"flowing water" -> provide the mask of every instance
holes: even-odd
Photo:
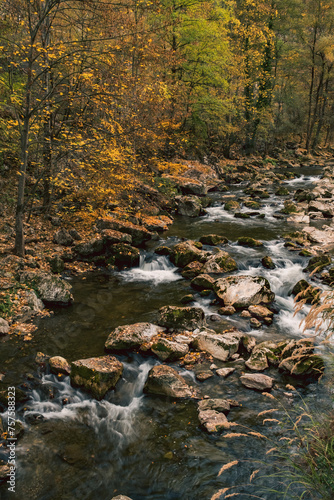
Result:
[[[117,356],[124,363],[124,374],[115,391],[99,402],[71,386],[68,379],[37,373],[34,358],[37,351],[66,357],[69,361],[103,354],[105,341],[110,331],[119,325],[145,321],[156,322],[158,309],[165,304],[180,305],[183,295],[195,293],[195,304],[204,310],[209,327],[219,331],[235,326],[255,336],[260,340],[304,337],[301,323],[308,309],[294,315],[294,300],[289,294],[295,283],[306,276],[304,270],[308,259],[288,250],[280,237],[285,231],[299,228],[275,217],[275,213],[283,207],[282,197],[270,196],[258,211],[264,218],[237,219],[224,209],[224,196],[214,194],[214,206],[207,209],[206,215],[193,219],[177,216],[173,225],[162,237],[163,241],[156,242],[142,254],[139,268],[107,274],[97,273],[71,279],[75,301],[72,307],[56,310],[52,317],[37,320],[38,329],[30,343],[1,339],[1,361],[7,384],[28,387],[30,398],[19,407],[18,416],[25,426],[25,433],[18,443],[17,498],[28,500],[109,500],[121,492],[135,500],[191,500],[210,499],[220,488],[237,486],[247,499],[258,489],[249,485],[249,477],[261,459],[270,468],[270,457],[265,456],[265,446],[262,441],[241,436],[235,441],[225,439],[223,435],[208,435],[199,428],[195,401],[174,401],[163,398],[143,396],[143,387],[149,370],[159,360],[132,354]],[[224,247],[239,264],[235,274],[262,275],[268,279],[276,296],[275,302],[279,311],[272,325],[255,331],[239,314],[228,317],[217,317],[218,304],[212,303],[214,296],[204,297],[190,289],[190,282],[182,278],[168,258],[154,254],[154,247],[162,243],[169,246],[184,238],[196,239],[210,232],[226,236],[230,242]],[[196,380],[193,372],[182,370],[181,374],[205,396],[238,399],[242,406],[231,409],[228,419],[255,431],[266,432],[270,439],[279,436],[281,431],[274,425],[265,429],[256,415],[272,406],[272,402],[261,394],[242,388],[239,379],[243,366],[236,361],[223,364],[236,367],[236,371],[226,380],[216,376],[202,383]],[[322,411],[330,407],[326,385],[322,383],[299,388],[299,392],[307,401],[310,407]],[[275,378],[274,396],[286,407],[292,409],[300,402],[299,397],[286,392],[285,383],[297,382],[278,374],[277,370],[271,369],[267,373]],[[311,185],[317,178],[313,170],[284,184],[291,190]],[[250,236],[264,240],[264,246],[258,249],[244,248],[235,243],[238,236]],[[271,256],[276,266],[274,270],[263,269],[260,261],[265,254]],[[238,465],[217,476],[222,465],[238,459]],[[1,499],[6,500],[13,497],[3,485],[0,489]],[[230,191],[237,197],[241,195],[243,186],[235,186]],[[257,483],[277,487],[269,477]],[[261,497],[275,500],[273,492]],[[0,448],[0,459],[5,458],[6,450]],[[309,281],[319,285],[313,276]]]

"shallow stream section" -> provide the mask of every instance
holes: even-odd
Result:
[[[214,195],[214,203],[204,216],[193,219],[177,216],[172,228],[142,254],[139,268],[106,274],[99,272],[71,279],[75,301],[71,308],[57,309],[52,317],[37,320],[38,329],[30,343],[2,341],[0,359],[8,385],[27,384],[30,388],[30,398],[19,407],[18,418],[25,424],[25,433],[18,443],[17,498],[28,500],[109,500],[119,494],[127,495],[134,500],[209,500],[219,489],[238,486],[237,492],[244,492],[243,499],[256,495],[259,487],[280,488],[273,478],[266,476],[251,487],[248,480],[254,470],[260,469],[269,474],[272,464],[270,456],[265,454],[285,430],[276,424],[263,425],[258,413],[280,405],[293,412],[305,400],[312,410],[322,412],[332,406],[325,376],[321,383],[298,387],[298,392],[287,391],[286,384],[296,384],[296,380],[281,375],[272,368],[265,372],[276,380],[272,393],[276,401],[241,386],[239,378],[245,367],[238,360],[224,363],[215,360],[217,366],[232,366],[237,369],[225,380],[216,375],[204,382],[198,382],[193,372],[177,367],[181,374],[205,396],[235,399],[242,405],[231,409],[228,419],[239,424],[240,433],[257,432],[266,435],[263,439],[241,436],[230,440],[221,435],[207,435],[199,426],[195,400],[176,401],[143,395],[143,388],[149,369],[160,361],[150,356],[144,357],[137,354],[118,355],[124,366],[124,374],[115,391],[99,402],[71,386],[68,378],[37,374],[34,359],[37,351],[63,356],[70,361],[104,354],[104,342],[111,330],[120,325],[145,321],[156,322],[158,309],[165,305],[180,305],[183,295],[195,293],[195,304],[205,311],[209,328],[222,331],[233,326],[254,336],[259,340],[290,338],[300,338],[305,335],[301,323],[308,309],[295,314],[291,289],[302,278],[320,286],[315,277],[307,277],[304,271],[308,259],[288,250],[280,238],[283,233],[299,228],[273,216],[283,205],[282,198],[272,194],[259,209],[264,218],[237,219],[224,209],[224,196]],[[195,292],[166,257],[155,254],[153,249],[159,244],[172,245],[184,238],[196,239],[210,232],[226,236],[230,242],[222,248],[237,260],[238,268],[235,274],[267,277],[276,296],[275,303],[279,311],[272,325],[254,331],[249,325],[249,321],[238,314],[229,317],[217,316],[218,304],[213,303],[214,296],[203,297]],[[289,190],[312,185],[318,177],[302,171],[302,177],[285,182]],[[262,240],[265,246],[255,249],[239,246],[236,241],[239,236],[251,236]],[[276,266],[274,270],[263,269],[260,259],[269,254]],[[217,477],[222,465],[238,460],[237,465]],[[13,498],[3,485],[0,490],[2,500]],[[239,197],[243,186],[234,186],[230,193]],[[275,493],[269,492],[261,497],[275,500]],[[283,417],[285,413],[282,408],[275,414],[275,418]],[[6,452],[0,449],[0,460]]]

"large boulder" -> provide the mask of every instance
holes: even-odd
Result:
[[[187,344],[176,342],[163,338],[159,338],[151,347],[151,351],[160,359],[163,361],[173,361],[181,358],[185,356],[189,352],[189,348]]]
[[[118,327],[110,333],[105,344],[105,348],[108,350],[115,350],[115,351],[127,349],[134,349],[140,347],[144,343],[150,341],[161,329],[159,326],[149,323],[142,322],[144,323],[138,323],[127,325],[120,326]]]
[[[260,241],[250,237],[240,237],[237,239],[237,243],[242,246],[254,248],[261,247],[263,246],[263,243]]]
[[[135,267],[139,266],[140,260],[140,253],[139,249],[126,243],[119,243],[113,245],[109,247],[108,252],[112,257],[113,263],[120,268],[127,267]]]
[[[193,392],[189,385],[185,381],[176,371],[175,369],[167,365],[157,365],[151,369],[144,387],[144,393],[173,397],[171,398],[188,398],[192,396]]]
[[[206,325],[205,316],[204,312],[201,308],[195,307],[187,307],[167,306],[163,306],[159,311],[159,315],[158,324],[171,329],[180,329],[193,330],[197,328],[200,328]]]
[[[41,300],[46,304],[57,305],[63,305],[61,306],[69,305],[73,300],[73,296],[71,293],[71,285],[66,281],[58,277],[51,275],[45,275],[41,277],[36,277],[36,285],[37,291]]]
[[[114,230],[110,229],[104,229],[101,231],[101,235],[103,239],[103,241],[106,247],[108,247],[111,245],[119,243],[126,243],[131,244],[132,242],[132,237],[131,235],[124,232]]]
[[[192,194],[202,196],[207,194],[208,190],[207,186],[203,183],[198,180],[182,176],[164,175],[162,176],[172,181],[176,185],[177,185],[183,194]]]
[[[73,238],[69,232],[66,229],[62,228],[55,233],[54,232],[53,238],[53,242],[59,245],[66,246],[71,246],[73,243]]]
[[[253,374],[245,374],[240,377],[240,381],[245,387],[257,390],[262,391],[270,390],[272,388],[273,384],[273,379],[270,377],[263,374],[255,373]]]
[[[170,254],[170,258],[173,264],[174,264],[178,267],[184,267],[194,261],[204,262],[206,259],[206,254],[201,251],[200,249],[195,246],[194,242],[190,241],[185,241],[187,242],[182,242],[174,246]]]
[[[222,250],[208,258],[207,262],[204,265],[202,271],[203,273],[216,274],[231,272],[239,268],[238,267],[236,261],[226,252]]]
[[[317,378],[322,375],[324,368],[324,362],[322,357],[314,353],[314,345],[313,341],[305,339],[299,340],[292,340],[286,344],[281,353],[281,361],[279,365],[279,369],[293,376]]]
[[[309,212],[319,212],[326,218],[332,218],[334,214],[334,209],[331,204],[325,203],[318,201],[314,200],[309,202],[308,211]]]
[[[177,210],[180,215],[191,217],[198,217],[202,212],[202,205],[200,201],[197,197],[189,196],[181,196],[176,198],[177,204],[178,202]]]
[[[193,346],[200,351],[204,351],[212,355],[216,359],[223,361],[226,361],[232,357],[239,349],[240,344],[245,334],[236,331],[223,334],[217,334],[212,330],[204,330],[196,335],[193,341]]]
[[[76,387],[79,387],[89,392],[96,399],[101,400],[109,390],[115,388],[115,387],[123,372],[123,367],[122,363],[112,356],[103,356],[94,358],[82,359],[71,363],[71,384]]]
[[[77,257],[81,258],[90,257],[102,254],[103,253],[105,248],[104,241],[102,237],[96,237],[98,238],[93,238],[88,241],[80,243],[74,247],[74,250],[77,255]]]
[[[101,231],[105,229],[109,229],[121,232],[126,233],[132,236],[132,244],[135,246],[139,246],[152,238],[153,234],[144,227],[134,224],[130,223],[132,222],[117,220],[119,219],[109,217],[109,218],[98,219],[96,223],[97,228]]]
[[[328,255],[318,255],[320,256],[315,256],[310,259],[307,266],[304,270],[304,271],[309,272],[319,272],[331,264],[331,257]]]
[[[202,273],[203,264],[198,261],[194,261],[192,262],[186,266],[184,268],[181,273],[181,274],[184,278],[189,279],[193,278],[197,276]]]
[[[265,304],[269,304],[274,301],[275,296],[273,292],[271,291],[269,283],[266,279],[260,276],[255,277],[249,276],[230,276],[225,278],[221,278],[216,281],[214,289],[219,299],[222,300],[225,306],[231,305],[237,309],[245,309],[252,305]]]

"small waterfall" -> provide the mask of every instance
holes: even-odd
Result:
[[[178,269],[171,263],[168,257],[164,256],[142,254],[140,257],[140,262],[139,267],[124,271],[119,274],[128,281],[150,281],[154,283],[170,282],[179,280],[182,277],[177,273]]]

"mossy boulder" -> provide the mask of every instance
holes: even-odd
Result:
[[[151,350],[161,361],[173,361],[181,358],[185,356],[189,352],[189,348],[187,344],[180,343],[178,342],[174,342],[164,338],[160,338],[151,346]]]
[[[159,311],[159,315],[158,324],[162,326],[166,327],[170,329],[180,329],[193,330],[197,328],[200,328],[206,325],[205,316],[204,312],[201,308],[195,307],[187,307],[167,306],[163,306]]]
[[[275,269],[276,267],[276,266],[273,261],[271,257],[269,256],[264,256],[261,261],[263,267],[269,269]]]
[[[114,389],[123,372],[123,367],[122,363],[112,356],[103,356],[101,357],[82,359],[71,363],[71,384],[76,387],[79,387],[90,393],[95,399],[101,400],[109,390]]]
[[[191,196],[180,196],[176,198],[177,204],[177,212],[181,215],[189,217],[197,217],[202,213],[203,209],[202,205],[200,201],[197,197]]]
[[[263,246],[263,242],[260,241],[250,237],[240,237],[236,240],[239,245],[253,248],[261,247]]]
[[[238,269],[236,261],[226,252],[221,250],[217,253],[209,257],[207,261],[204,265],[202,269],[202,273],[217,274],[231,272]]]
[[[129,267],[134,267],[139,266],[140,258],[140,253],[139,249],[128,244],[124,243],[117,243],[119,244],[112,245],[109,249],[109,253],[113,258],[113,263],[120,268]]]
[[[185,241],[187,242],[182,242],[174,246],[171,252],[170,257],[172,263],[178,267],[183,267],[187,266],[191,262],[195,261],[204,262],[206,258],[205,254],[199,249],[195,246],[194,242],[190,241]]]
[[[280,211],[284,214],[298,213],[298,209],[297,207],[294,203],[290,201],[286,201],[284,204],[284,208]]]
[[[215,234],[211,234],[207,235],[201,236],[199,240],[202,244],[207,245],[215,246],[220,245],[224,245],[228,243],[228,239],[226,237]]]
[[[305,280],[300,280],[300,281],[296,283],[291,292],[291,294],[295,296],[299,295],[298,299],[301,300],[306,300],[306,303],[309,304],[319,303],[320,298],[319,297],[321,290],[318,288],[311,285]]]
[[[304,270],[304,271],[309,272],[315,272],[313,271],[319,272],[331,264],[331,257],[328,255],[318,255],[320,256],[315,256],[310,259],[307,266]]]
[[[236,211],[240,209],[240,203],[235,200],[230,200],[225,203],[224,208],[227,211]]]
[[[276,190],[275,195],[278,196],[288,196],[290,194],[288,189],[286,187],[282,186],[281,186]]]
[[[236,212],[234,215],[235,218],[246,219],[248,219],[252,216],[248,213],[242,212]]]
[[[256,210],[260,208],[261,208],[261,204],[257,201],[250,199],[243,201],[243,205],[249,208]]]
[[[200,261],[194,261],[192,262],[186,266],[184,268],[181,273],[182,277],[186,278],[187,279],[191,279],[199,275],[202,271],[203,265]]]

